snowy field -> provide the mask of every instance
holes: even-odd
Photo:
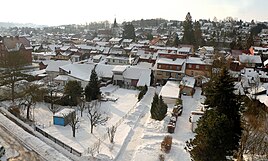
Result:
[[[180,160],[183,161],[190,161],[190,156],[184,149],[186,141],[194,137],[194,133],[192,133],[189,118],[191,111],[195,110],[200,107],[200,103],[205,99],[201,95],[201,88],[196,88],[195,96],[182,96],[183,104],[183,113],[178,118],[175,131],[172,135],[167,132],[167,125],[169,121],[173,105],[169,105],[168,114],[166,118],[162,121],[155,121],[150,118],[150,106],[155,92],[160,91],[160,89],[149,87],[148,92],[140,102],[137,102],[137,96],[139,91],[135,90],[123,89],[113,86],[109,86],[101,89],[103,93],[110,93],[109,97],[118,98],[117,102],[110,101],[102,102],[100,107],[109,117],[109,119],[105,125],[99,125],[94,128],[93,134],[90,133],[90,124],[86,108],[81,118],[80,116],[80,111],[76,112],[79,119],[79,127],[76,132],[76,138],[72,137],[72,131],[70,125],[64,126],[53,125],[53,114],[48,109],[49,104],[45,103],[38,103],[34,111],[34,117],[37,125],[38,125],[46,132],[82,153],[83,156],[91,156],[90,149],[98,143],[99,137],[101,142],[99,150],[99,153],[95,152],[94,155],[105,160],[125,161],[126,160],[139,161],[143,160],[148,161],[156,161],[162,153],[160,149],[161,142],[166,135],[171,135],[173,138],[173,142],[170,153],[165,154],[165,160],[170,161]],[[107,137],[107,128],[117,124],[118,126],[115,136],[115,143],[112,145]]]
[[[130,126],[126,125],[124,120],[120,119],[124,116],[132,109],[136,106],[137,102],[137,96],[140,91],[134,90],[124,89],[108,86],[107,88],[103,88],[102,91],[104,93],[110,92],[111,93],[110,97],[118,98],[118,100],[114,102],[110,101],[105,102],[101,102],[100,108],[109,116],[109,119],[105,125],[99,125],[94,128],[93,134],[90,133],[90,123],[87,112],[86,108],[83,113],[83,117],[80,117],[80,111],[77,112],[77,116],[79,117],[79,123],[75,139],[72,135],[72,131],[70,125],[64,126],[53,125],[53,114],[48,109],[49,104],[43,103],[37,104],[34,113],[35,120],[38,125],[45,131],[56,138],[60,140],[64,143],[72,147],[76,150],[80,152],[84,155],[90,155],[89,151],[93,144],[97,143],[100,137],[101,141],[100,153],[104,154],[110,157],[110,158],[114,158],[117,153],[120,149],[120,146],[126,137],[126,136],[130,130]],[[118,123],[121,123],[117,130],[115,139],[115,143],[113,146],[109,143],[109,139],[104,137],[107,133],[107,128]]]

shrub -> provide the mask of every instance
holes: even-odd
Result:
[[[166,136],[165,136],[161,144],[161,150],[166,153],[169,153],[171,148],[172,142],[172,136],[168,136],[170,135]]]

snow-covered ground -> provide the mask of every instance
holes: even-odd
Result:
[[[165,154],[165,160],[170,161],[178,160],[185,161],[190,161],[190,155],[184,149],[186,141],[194,137],[194,133],[192,133],[191,129],[191,125],[189,121],[189,117],[192,110],[195,110],[200,107],[200,100],[202,103],[203,99],[201,95],[201,89],[197,87],[194,97],[188,96],[182,96],[183,104],[183,111],[182,115],[178,117],[175,132],[172,134],[167,133],[167,125],[170,118],[170,113],[172,105],[169,105],[169,112],[167,117],[162,121],[155,121],[150,118],[147,119],[146,124],[140,126],[144,127],[142,137],[137,143],[137,148],[133,157],[131,160],[136,161],[144,160],[146,157],[146,161],[153,161],[158,160],[160,154],[162,154],[160,147],[162,141],[165,135],[170,135],[173,137],[173,141],[170,153]]]
[[[87,108],[83,113],[83,117],[80,117],[80,111],[77,112],[77,116],[79,117],[79,126],[76,132],[76,138],[73,137],[71,127],[68,125],[64,127],[64,126],[53,125],[53,114],[48,109],[49,104],[43,103],[38,103],[34,111],[34,115],[36,123],[45,131],[56,138],[60,140],[64,143],[72,147],[76,150],[80,152],[84,155],[90,155],[89,150],[97,143],[99,138],[101,139],[100,153],[109,156],[110,158],[114,158],[120,149],[121,145],[125,139],[131,129],[130,125],[125,124],[126,120],[122,119],[122,117],[128,118],[125,116],[128,112],[129,116],[132,112],[136,112],[134,107],[138,106],[137,101],[137,96],[139,91],[135,90],[124,89],[111,86],[106,87],[108,88],[102,88],[102,92],[105,93],[110,92],[110,97],[118,98],[118,100],[114,102],[113,101],[101,102],[100,110],[101,108],[109,117],[109,119],[105,125],[99,125],[96,127],[94,127],[94,131],[92,135],[90,132],[90,122],[87,113]],[[115,138],[115,144],[113,145],[109,143],[109,139],[107,137],[107,127],[109,127],[121,123],[120,126],[118,126]]]
[[[48,109],[49,104],[45,103],[38,103],[34,111],[34,117],[36,122],[43,130],[52,135],[66,144],[81,152],[83,156],[87,156],[91,155],[90,151],[92,147],[98,143],[99,137],[101,142],[98,156],[99,158],[122,161],[126,160],[141,161],[139,160],[153,161],[158,160],[160,153],[161,155],[160,145],[163,139],[167,135],[171,135],[173,138],[173,142],[171,150],[169,154],[165,154],[165,159],[170,161],[177,160],[187,161],[190,160],[190,156],[184,149],[186,141],[194,137],[194,133],[191,132],[191,125],[189,121],[190,112],[200,107],[200,102],[204,101],[201,95],[201,88],[196,88],[195,96],[182,96],[183,104],[183,113],[178,118],[174,135],[167,133],[167,125],[169,121],[173,105],[169,105],[168,114],[166,118],[162,121],[156,121],[150,118],[150,107],[154,93],[160,90],[159,86],[157,89],[150,87],[147,93],[141,101],[137,103],[137,96],[139,91],[136,90],[122,89],[115,86],[110,86],[101,89],[103,93],[110,94],[109,97],[118,98],[118,100],[114,102],[112,101],[102,102],[100,107],[109,117],[109,119],[105,125],[99,125],[94,128],[93,134],[90,133],[90,123],[87,114],[87,110],[85,110],[82,117],[80,117],[80,111],[76,112],[80,120],[79,127],[76,132],[76,138],[72,137],[71,127],[68,125],[64,127],[63,126],[53,125],[53,114]],[[107,127],[111,127],[113,125],[118,125],[118,126],[115,136],[115,143],[111,144],[107,136]]]

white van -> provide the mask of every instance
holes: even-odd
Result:
[[[5,153],[5,149],[0,143],[0,159]]]

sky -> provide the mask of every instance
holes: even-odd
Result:
[[[213,19],[215,16],[219,21],[229,16],[239,19],[249,21],[253,20],[258,21],[268,21],[268,0],[1,0],[1,11],[0,22],[32,23],[40,25],[51,25],[49,26],[68,24],[85,24],[89,22],[102,21],[108,20],[109,22],[113,22],[115,17],[119,23],[126,21],[138,20],[140,19],[163,18],[169,20],[184,20],[187,12],[191,13],[193,20],[204,19]]]

